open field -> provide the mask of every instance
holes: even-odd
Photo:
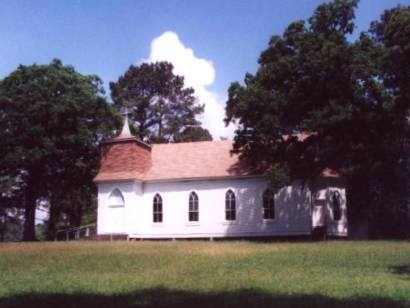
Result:
[[[410,307],[410,243],[389,241],[371,242],[350,242],[262,243],[241,241],[233,242],[83,242],[27,243],[0,244],[0,307],[210,307],[406,307]]]

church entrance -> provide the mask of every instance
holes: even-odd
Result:
[[[110,233],[124,233],[124,217],[125,219],[124,211],[124,207],[109,207],[108,213],[107,216],[109,222],[109,226],[107,231]]]
[[[109,198],[109,205],[108,205],[106,218],[107,224],[107,233],[125,233],[125,227],[124,223],[125,219],[125,200],[121,192],[118,188],[113,190]]]

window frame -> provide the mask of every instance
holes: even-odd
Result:
[[[110,192],[110,193],[108,197],[108,207],[111,208],[124,208],[125,206],[125,199],[123,194],[121,190],[117,187]],[[121,204],[117,203],[118,204],[112,203],[113,198],[121,198]],[[117,194],[118,193],[117,197],[113,195]]]
[[[275,194],[268,188],[264,190],[262,197],[262,216],[264,221],[274,221],[276,218],[276,209]],[[271,201],[267,205],[267,200]]]
[[[225,221],[230,222],[236,221],[236,196],[232,189],[228,189],[225,194]]]
[[[152,222],[155,224],[159,224],[163,223],[163,203],[161,195],[158,193],[157,192],[154,196],[153,200],[152,215],[153,213],[152,220],[153,218]]]
[[[193,191],[189,194],[188,207],[188,222],[191,223],[198,223],[199,221],[199,199],[198,194],[194,191]]]
[[[336,190],[331,192],[331,198],[330,203],[331,201],[332,220],[336,222],[340,222],[342,219],[342,200],[340,192]],[[336,199],[338,203],[337,208],[335,206],[335,201]],[[337,214],[337,215],[335,214],[336,212]]]

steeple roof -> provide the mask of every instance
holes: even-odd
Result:
[[[124,121],[124,123],[120,134],[113,138],[108,140],[102,141],[101,144],[102,145],[114,143],[118,143],[135,142],[151,150],[151,146],[138,138],[131,133],[127,114],[125,114]]]
[[[128,119],[128,115],[126,114],[125,113],[124,123],[120,135],[115,138],[129,138],[134,136],[131,134]]]

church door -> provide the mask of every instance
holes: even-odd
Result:
[[[109,201],[107,211],[106,222],[107,220],[108,233],[125,233],[125,224],[124,226],[125,218],[125,200],[122,193],[118,188],[112,191],[109,197]]]
[[[109,212],[107,216],[109,223],[109,232],[112,233],[124,233],[124,207],[109,207]]]

